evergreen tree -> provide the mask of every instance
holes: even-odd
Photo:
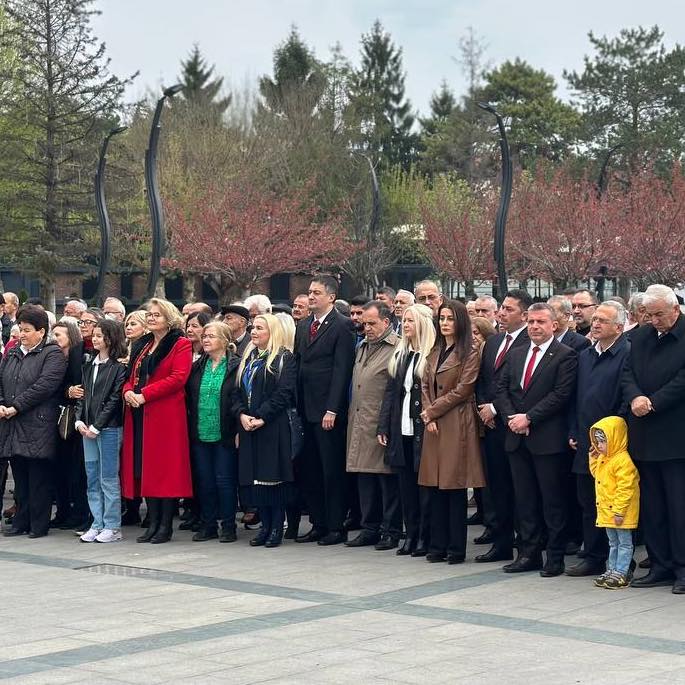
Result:
[[[389,168],[398,163],[408,169],[416,155],[418,138],[412,131],[415,119],[410,102],[405,96],[405,74],[402,61],[402,50],[393,43],[390,36],[377,19],[370,33],[362,35],[361,67],[353,76],[350,89],[350,97],[361,122],[361,130],[365,148],[375,160],[381,161],[382,168]]]
[[[30,234],[34,250],[18,255],[22,268],[34,270],[41,277],[44,301],[49,305],[54,304],[54,278],[57,268],[71,263],[82,265],[87,251],[88,227],[95,223],[92,214],[92,177],[103,132],[115,123],[122,93],[128,82],[109,74],[104,44],[98,43],[91,30],[93,0],[5,0],[8,23],[3,27],[0,44],[13,46],[17,57],[1,76],[13,83],[12,95],[3,94],[3,106],[16,123],[2,131],[4,150],[11,149],[22,157],[22,166],[2,170],[5,176],[14,176],[21,184],[22,215],[15,220]]]
[[[182,71],[181,76],[181,82],[183,86],[183,95],[185,100],[192,105],[202,109],[213,111],[219,120],[229,106],[232,98],[230,94],[225,97],[219,97],[223,86],[223,77],[211,79],[215,69],[214,65],[208,66],[201,54],[197,43],[188,58],[181,62]]]
[[[433,93],[430,102],[431,113],[430,117],[420,119],[424,134],[430,135],[435,133],[438,125],[445,122],[450,116],[454,110],[456,105],[456,98],[445,80],[443,80],[439,90]]]

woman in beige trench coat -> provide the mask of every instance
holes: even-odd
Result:
[[[439,311],[439,328],[434,348],[428,357],[422,381],[423,410],[421,415],[426,427],[419,471],[419,485],[430,488],[431,528],[431,544],[426,558],[430,562],[446,561],[451,564],[464,562],[467,537],[467,487],[484,487],[485,481],[480,454],[479,432],[475,408],[474,391],[479,369],[479,355],[473,344],[471,321],[464,305],[459,301],[445,300]]]

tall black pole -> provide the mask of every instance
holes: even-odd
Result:
[[[608,150],[601,166],[599,175],[596,186],[597,198],[601,199],[607,188],[608,183],[607,178],[607,174],[609,162],[614,152],[622,147],[622,143],[618,143]],[[597,296],[600,302],[604,301],[607,269],[607,265],[600,265],[598,271],[598,275],[596,279],[596,288]]]
[[[125,131],[128,127],[122,126],[110,130],[103,142],[94,181],[95,201],[98,218],[101,239],[100,246],[99,266],[95,296],[97,304],[101,304],[104,293],[105,277],[110,268],[111,256],[111,224],[107,210],[104,186],[104,177],[106,162],[106,155],[110,139],[114,136]]]
[[[151,259],[147,290],[147,298],[154,297],[156,288],[161,272],[161,261],[165,254],[166,248],[166,238],[164,230],[164,220],[157,175],[157,153],[160,131],[160,119],[166,99],[172,97],[184,88],[180,83],[163,90],[163,95],[158,101],[154,112],[150,134],[148,147],[145,154],[145,179],[147,191],[147,196],[151,219],[152,231],[152,242]]]
[[[501,302],[508,290],[508,281],[505,260],[505,237],[507,216],[511,198],[513,178],[513,171],[509,145],[503,120],[501,116],[492,105],[485,103],[478,103],[478,107],[492,114],[496,119],[500,136],[500,147],[502,159],[502,174],[500,200],[495,222],[494,243],[494,258],[496,263],[498,284],[497,291],[497,297]]]

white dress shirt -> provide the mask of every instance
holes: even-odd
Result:
[[[549,347],[552,343],[554,339],[554,335],[545,342],[540,344],[537,344],[531,341],[529,349],[524,364],[520,384],[522,389],[523,388],[526,371],[530,360],[533,354],[533,348],[538,347],[539,351],[536,356],[531,376],[532,377],[540,362],[546,353]]]
[[[525,324],[516,330],[510,333],[506,333],[499,347],[495,356],[495,360],[497,360],[502,351],[505,349],[507,341],[507,335],[511,337],[511,341],[509,344],[509,351],[514,343],[516,339],[520,334],[527,327]],[[494,406],[491,402],[489,406],[493,415],[497,415],[497,412]]]

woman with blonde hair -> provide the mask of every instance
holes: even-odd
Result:
[[[167,300],[152,298],[147,305],[147,325],[149,332],[137,340],[132,347],[127,379],[122,389],[125,404],[121,478],[123,496],[127,498],[146,497],[149,523],[146,533],[137,538],[138,542],[166,543],[171,539],[173,518],[177,498],[192,496],[185,388],[192,366],[192,345],[183,335],[183,318],[177,308]]]
[[[296,328],[295,321],[291,315],[285,312],[280,312],[275,315],[283,327],[284,339],[284,346],[293,353],[294,347]]]
[[[249,542],[251,546],[276,547],[282,543],[285,511],[294,491],[290,426],[288,410],[295,407],[296,389],[296,366],[294,356],[287,348],[284,329],[277,317],[268,313],[255,316],[250,335],[250,343],[244,353],[238,369],[233,412],[239,423],[239,481],[241,486],[247,488],[247,500],[258,507],[262,526],[257,536]]]
[[[428,497],[417,481],[423,437],[424,425],[420,415],[422,409],[421,380],[429,353],[433,347],[436,336],[432,310],[424,304],[414,304],[405,309],[402,321],[402,337],[389,363],[389,378],[380,413],[377,433],[379,442],[386,446],[385,460],[398,474],[406,537],[403,546],[396,551],[398,555],[424,556],[427,551],[429,527]]]

